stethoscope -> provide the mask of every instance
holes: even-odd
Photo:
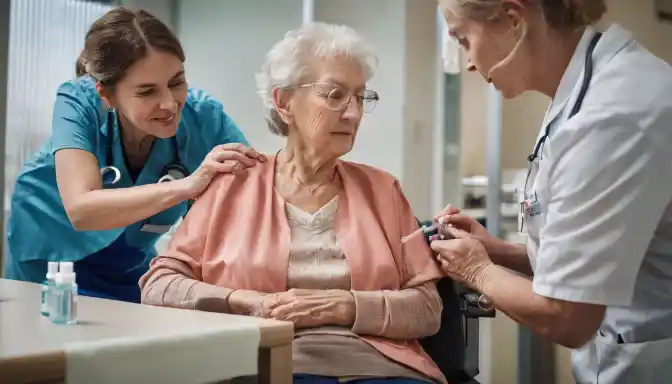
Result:
[[[585,59],[583,79],[579,93],[567,119],[571,118],[579,112],[586,94],[588,90],[593,73],[593,67],[592,54],[603,33],[597,33],[592,39],[588,47]],[[536,143],[533,152],[527,158],[527,162],[528,168],[523,191],[522,192],[526,195],[528,183],[534,165],[540,158],[540,153],[546,140],[549,139],[552,122],[551,120],[546,126],[543,134]],[[533,200],[529,199],[525,195],[521,205],[521,212],[524,218],[524,212],[535,204],[536,200],[536,191]],[[522,232],[523,220],[521,220],[521,225],[520,232]]]
[[[107,115],[107,124],[106,155],[106,165],[100,168],[101,177],[105,185],[113,185],[119,182],[121,178],[121,173],[118,167],[114,166],[113,159],[114,122],[116,118],[116,114],[114,110],[110,109]],[[181,179],[189,176],[189,170],[180,162],[178,146],[176,137],[172,137],[171,142],[173,151],[173,158],[163,169],[157,183],[167,182]],[[110,173],[114,174],[114,178],[105,184],[105,176]]]
[[[119,182],[121,178],[121,173],[118,167],[114,166],[113,158],[114,123],[116,118],[116,114],[114,110],[110,109],[107,116],[107,122],[108,126],[107,130],[106,151],[106,165],[100,169],[101,177],[105,185],[113,185]],[[180,161],[177,141],[176,137],[172,137],[171,140],[173,152],[173,158],[168,164],[164,166],[157,183],[167,182],[181,179],[189,176],[189,171]],[[154,224],[150,223],[150,218],[146,218],[140,225],[140,230],[144,232],[150,232],[160,234],[167,233],[173,225],[168,225]],[[115,178],[110,182],[105,184],[105,174],[113,173]],[[193,202],[188,200],[187,205],[187,213]]]

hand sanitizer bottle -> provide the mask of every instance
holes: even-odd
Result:
[[[60,267],[60,271],[56,274],[54,287],[51,294],[52,306],[50,309],[49,317],[52,322],[58,324],[73,324],[77,322],[77,307],[78,301],[77,292],[76,275],[73,270],[73,262],[61,262]]]
[[[44,281],[41,288],[41,314],[45,316],[49,316],[50,300],[49,296],[54,285],[54,281],[56,273],[58,273],[58,269],[59,265],[58,262],[53,262],[49,261],[48,264],[48,270]]]

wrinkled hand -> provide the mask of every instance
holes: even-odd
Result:
[[[471,237],[481,242],[490,256],[495,256],[502,252],[505,245],[504,241],[492,235],[476,220],[473,217],[463,214],[458,208],[447,205],[435,219],[440,225],[439,230],[439,235],[431,240],[441,239],[441,236],[446,239],[450,239],[455,237],[453,233],[455,228],[467,234]]]
[[[269,317],[279,320],[290,321],[298,328],[307,328],[325,325],[335,325],[348,326],[353,324],[355,316],[355,303],[353,295],[349,291],[341,290],[321,290],[291,289],[286,292],[279,293],[273,308],[270,312]]]
[[[439,224],[442,224],[439,229],[439,234],[448,237],[452,237],[451,233],[448,230],[449,227],[454,227],[468,233],[473,237],[485,240],[492,237],[482,225],[473,218],[462,213],[459,208],[454,207],[449,204],[434,218]]]
[[[239,143],[230,143],[217,146],[210,151],[197,170],[185,179],[187,186],[187,192],[190,199],[198,197],[206,188],[215,176],[219,173],[228,173],[239,174],[246,171],[246,169],[257,164],[257,161],[265,162],[265,157],[254,150]]]
[[[438,253],[438,259],[445,274],[454,280],[464,284],[478,291],[482,291],[484,280],[484,271],[488,268],[493,265],[483,244],[478,239],[459,229],[451,227],[445,228],[452,238],[451,240],[436,240],[431,242],[431,248]]]
[[[228,297],[228,304],[232,313],[234,314],[267,318],[277,302],[278,294],[270,294],[251,291],[239,290],[234,290]]]

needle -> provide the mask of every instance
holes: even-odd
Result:
[[[439,225],[440,224],[436,223],[432,225],[428,227],[429,226],[423,226],[419,228],[410,234],[406,236],[401,239],[401,243],[403,244],[405,243],[415,236],[433,231],[439,228]]]

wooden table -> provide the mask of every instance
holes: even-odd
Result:
[[[79,318],[82,326],[60,326],[52,324],[40,314],[40,285],[4,279],[0,279],[0,383],[37,383],[60,382],[65,379],[66,361],[64,346],[67,342],[84,342],[113,337],[131,337],[159,329],[173,330],[188,327],[200,327],[229,322],[233,324],[250,323],[259,325],[260,331],[258,363],[259,383],[272,384],[292,384],[292,344],[294,333],[292,323],[241,316],[164,308],[86,297],[79,297]],[[54,327],[61,327],[59,331],[68,333],[54,337]]]

